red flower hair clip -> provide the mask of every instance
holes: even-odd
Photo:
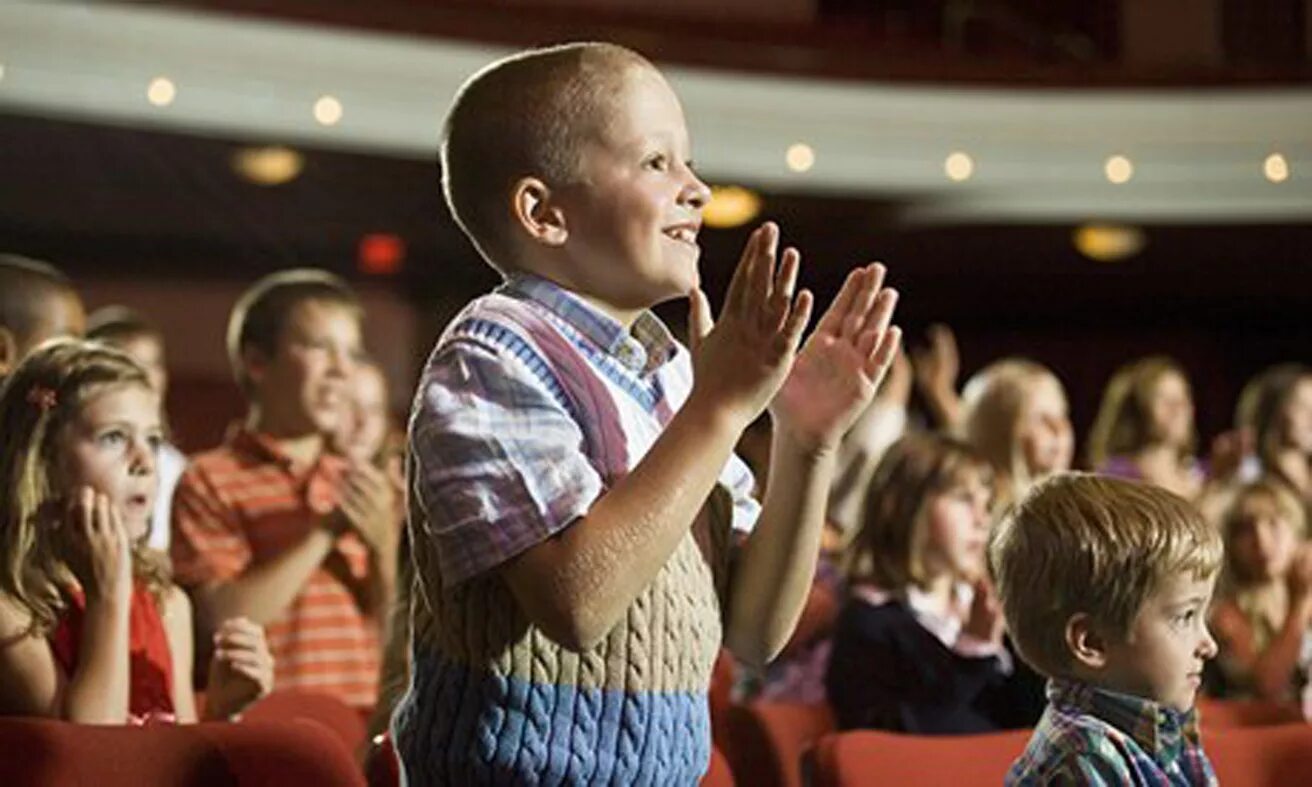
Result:
[[[28,403],[40,409],[44,412],[48,412],[56,406],[58,401],[56,392],[52,389],[39,385],[34,385],[29,390],[26,398]]]

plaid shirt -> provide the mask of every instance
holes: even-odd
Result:
[[[1005,785],[1140,785],[1145,787],[1206,786],[1217,785],[1217,779],[1203,751],[1198,731],[1196,712],[1180,713],[1139,697],[1102,690],[1083,683],[1053,679],[1048,688],[1049,705],[1034,732],[1027,749],[1008,772]]]
[[[458,316],[435,348],[418,389],[409,428],[414,493],[428,523],[421,537],[434,549],[443,586],[450,587],[493,568],[560,531],[585,514],[600,495],[642,459],[691,390],[692,372],[689,355],[654,314],[644,311],[629,330],[574,295],[544,279],[519,274],[497,292],[529,303],[568,347],[569,362],[556,367],[513,327],[482,316]],[[598,420],[565,393],[562,375],[589,375],[604,394],[581,406],[615,408],[617,418],[599,420],[618,424],[623,433],[615,442],[624,446],[624,456],[602,462],[590,454],[581,424]],[[754,482],[749,468],[733,454],[719,477],[735,499],[734,528],[750,531],[759,509],[750,495]]]

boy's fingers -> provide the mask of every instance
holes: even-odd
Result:
[[[843,338],[855,341],[862,330],[868,327],[871,309],[876,302],[884,276],[885,270],[882,265],[876,263],[866,267],[867,275],[862,285],[855,294],[843,323]]]
[[[873,330],[880,335],[888,330],[900,294],[894,289],[888,288],[879,293],[865,323],[865,330]]]
[[[800,255],[796,249],[788,248],[783,252],[778,273],[773,275],[771,284],[767,310],[762,313],[765,321],[763,326],[768,334],[777,334],[783,329],[789,313]]]
[[[767,221],[761,244],[758,249],[758,259],[751,271],[747,296],[750,316],[764,323],[762,327],[769,328],[773,319],[770,299],[772,284],[775,274],[775,266],[779,236],[778,227]]]
[[[892,326],[882,334],[882,338],[872,354],[868,356],[864,368],[867,376],[873,379],[882,374],[898,351],[901,344],[902,332],[898,326]]]
[[[741,314],[744,295],[745,281],[757,255],[756,249],[759,243],[764,227],[758,227],[749,237],[736,268],[731,278],[726,294],[722,314]]]
[[[789,352],[795,352],[800,343],[803,332],[810,319],[813,307],[814,299],[812,293],[804,288],[798,295],[784,327],[784,335],[788,344]]]
[[[689,313],[688,322],[690,342],[693,349],[697,348],[714,327],[714,320],[706,294],[699,288],[695,288],[689,296]]]
[[[860,287],[867,274],[865,268],[858,268],[849,272],[838,294],[822,317],[817,327],[817,333],[828,335],[837,336],[841,329],[843,320],[857,291]]]

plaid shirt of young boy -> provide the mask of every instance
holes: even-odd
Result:
[[[1170,787],[1181,786],[1210,787],[1218,782],[1200,742],[1196,712],[1180,713],[1144,698],[1102,690],[1081,682],[1053,679],[1047,690],[1049,703],[1027,747],[1005,778],[1006,786],[1066,785]]]

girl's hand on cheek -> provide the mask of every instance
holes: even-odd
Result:
[[[83,486],[74,496],[67,506],[61,527],[65,560],[89,600],[108,599],[128,603],[132,588],[132,567],[129,537],[120,513],[106,495],[97,492],[89,486]]]

